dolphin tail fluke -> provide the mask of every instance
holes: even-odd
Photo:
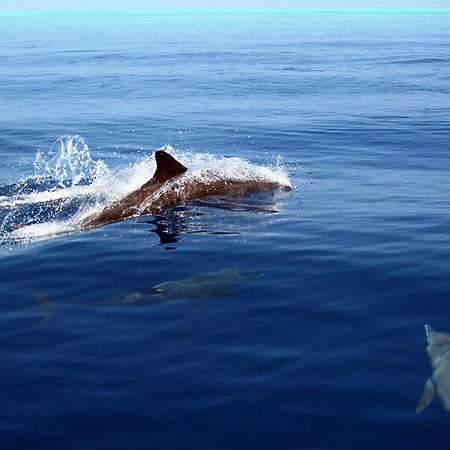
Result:
[[[153,177],[153,180],[160,182],[164,182],[187,171],[187,168],[179,162],[173,157],[169,154],[163,150],[157,150],[155,153],[155,158],[157,167]]]
[[[423,393],[416,407],[415,412],[418,413],[422,412],[431,402],[435,396],[435,390],[430,377],[426,382],[425,384]]]

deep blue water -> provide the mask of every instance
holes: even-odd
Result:
[[[430,371],[423,324],[450,333],[450,26],[450,11],[395,11],[131,13],[0,15],[0,218],[2,238],[0,253],[0,449],[381,449],[419,449],[450,444],[449,414],[436,401],[418,417],[413,411]],[[111,190],[127,184],[135,176],[145,178],[146,162],[156,148],[170,143],[185,162],[235,157],[269,168],[281,166],[293,185],[291,193],[263,194],[231,204],[216,201],[190,205],[88,231],[15,239],[11,224],[23,220],[47,224],[65,220],[82,205],[78,189],[91,189],[97,166],[107,168]],[[197,299],[188,296],[144,305],[104,303],[110,298],[186,277],[231,268],[260,271],[265,276],[240,279],[229,294]],[[65,175],[59,169],[61,141],[63,150],[72,142],[85,151]],[[68,199],[43,202],[41,196],[68,191]],[[42,200],[29,201],[33,193]]]

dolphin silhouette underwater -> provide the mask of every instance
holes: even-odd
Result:
[[[211,272],[202,272],[195,275],[177,280],[173,280],[161,283],[151,288],[154,294],[167,300],[181,298],[199,299],[213,297],[217,297],[233,295],[236,288],[240,280],[255,278],[262,278],[264,275],[262,271],[257,269],[251,270],[241,271],[235,268],[224,268],[219,270]]]
[[[89,229],[123,220],[127,218],[142,215],[151,214],[164,208],[194,201],[200,198],[217,196],[243,197],[254,193],[279,189],[286,191],[292,190],[290,185],[255,177],[251,179],[242,179],[220,176],[188,176],[190,170],[165,151],[160,149],[155,152],[156,169],[152,178],[143,185],[123,198],[108,205],[101,211],[90,215],[82,220],[80,224],[81,229]]]
[[[425,384],[423,393],[415,410],[418,413],[422,412],[431,402],[436,395],[438,396],[444,409],[450,412],[450,335],[446,333],[436,332],[430,325],[425,325],[428,346],[427,351],[432,367],[432,374]]]
[[[134,292],[117,295],[105,301],[95,302],[82,301],[64,302],[64,304],[90,306],[138,305],[149,305],[161,303],[170,300],[188,299],[193,301],[193,308],[198,309],[206,299],[216,297],[228,297],[234,295],[240,281],[251,279],[262,279],[265,275],[261,269],[240,270],[236,268],[223,268],[218,270],[209,272],[202,272],[184,278],[171,280],[158,284],[150,288],[141,289]],[[43,323],[56,317],[57,303],[50,301],[47,294],[42,291],[35,291],[36,299],[39,305]]]

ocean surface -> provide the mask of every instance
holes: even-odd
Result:
[[[426,351],[425,323],[450,334],[450,10],[251,11],[39,13],[0,13],[0,446],[1,450],[46,449],[207,449],[402,449],[447,448],[450,444],[450,415],[436,400],[420,415],[413,412],[431,370]],[[79,231],[80,218],[127,194],[150,179],[155,168],[152,152],[164,146],[193,172],[214,169],[228,176],[243,177],[258,174],[291,184],[292,192],[262,193],[242,199],[209,198],[87,231]],[[165,289],[166,296],[150,294]]]

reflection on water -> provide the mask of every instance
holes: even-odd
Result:
[[[159,236],[160,245],[165,245],[166,250],[177,248],[169,245],[179,243],[183,234],[237,235],[243,234],[242,220],[252,216],[245,215],[234,221],[232,220],[220,221],[213,210],[225,211],[231,213],[240,213],[244,212],[267,215],[278,213],[278,197],[274,194],[261,193],[242,198],[232,197],[211,198],[201,201],[197,201],[192,204],[165,209],[159,214],[153,214],[150,219],[139,222],[153,225],[155,228],[148,230]]]

